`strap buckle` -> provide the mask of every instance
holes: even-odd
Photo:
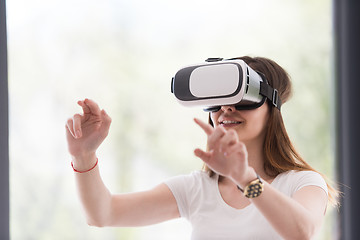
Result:
[[[216,62],[221,61],[224,59],[222,58],[218,58],[220,57],[216,58],[209,58],[204,61],[209,62]]]
[[[277,89],[273,89],[272,98],[272,104],[276,107],[278,107],[278,90]]]

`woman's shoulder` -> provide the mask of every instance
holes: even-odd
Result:
[[[194,171],[188,174],[183,174],[175,176],[170,178],[165,181],[167,183],[171,183],[175,182],[184,184],[189,186],[190,185],[194,184],[199,185],[196,183],[207,181],[211,181],[211,180],[209,176],[206,172],[201,170],[196,170],[198,171]]]
[[[298,170],[290,170],[279,174],[276,178],[282,179],[285,180],[297,180],[299,181],[303,179],[323,180],[324,180],[323,176],[319,173],[315,171],[307,170],[300,171]]]
[[[272,184],[274,187],[279,188],[291,195],[295,192],[306,186],[317,186],[323,189],[327,194],[328,192],[327,185],[322,175],[317,172],[308,170],[304,171],[291,170],[279,174],[274,180]]]
[[[301,171],[297,170],[290,170],[279,174],[276,178],[282,178],[286,179],[293,178],[298,178],[307,177],[311,176],[311,177],[315,176],[320,177],[322,178],[321,174],[317,173],[319,172],[309,170],[305,170]]]

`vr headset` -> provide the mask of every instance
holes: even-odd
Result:
[[[272,105],[280,110],[281,102],[278,96],[278,91],[270,86],[262,73],[255,71],[246,64],[243,60],[235,59],[224,60],[221,58],[208,58],[205,63],[191,65],[181,68],[172,79],[171,87],[171,91],[175,96],[179,103],[185,106],[196,106],[201,107],[208,112],[215,112],[220,110],[221,106],[230,105],[234,105],[237,110],[251,110],[259,107],[268,99]]]

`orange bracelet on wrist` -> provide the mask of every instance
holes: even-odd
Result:
[[[73,165],[73,162],[71,162],[71,165],[74,171],[75,172],[80,173],[84,173],[88,172],[92,170],[97,166],[98,162],[98,157],[95,164],[92,168],[91,168],[87,170],[83,171],[76,170]]]

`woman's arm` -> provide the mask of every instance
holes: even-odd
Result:
[[[116,226],[120,227],[149,225],[176,218],[180,216],[178,210],[176,201],[170,190],[165,184],[161,184],[153,189],[147,191],[132,193],[113,195],[111,194],[102,181],[98,167],[87,173],[75,173],[78,192],[82,204],[85,210],[87,221],[89,225],[101,227],[108,226]]]
[[[179,213],[176,201],[169,188],[163,183],[151,190],[142,192],[116,195],[111,194],[104,184],[101,178],[98,167],[93,169],[83,173],[75,172],[77,187],[81,202],[85,210],[87,220],[90,225],[101,226],[135,226],[152,224],[174,218],[179,217]],[[92,168],[95,164],[97,160],[96,151],[107,135],[110,127],[111,119],[104,110],[101,110],[95,102],[86,98],[84,101],[77,102],[83,109],[83,115],[75,114],[73,118],[69,119],[66,126],[68,148],[71,155],[74,169],[81,171],[85,171]]]
[[[317,233],[321,226],[325,213],[327,202],[327,195],[325,191],[319,187],[315,186],[306,186],[299,190],[291,197],[289,197],[275,189],[269,184],[265,183],[264,190],[260,196],[251,200],[252,202],[260,211],[280,235],[286,239],[310,239]]]
[[[279,234],[286,239],[310,239],[317,231],[320,227],[323,219],[327,203],[327,196],[324,190],[315,186],[308,186],[299,190],[291,197],[287,196],[271,186],[270,184],[264,183],[265,184],[263,193],[258,197],[250,199]],[[232,180],[237,185],[243,188],[257,177],[255,171],[248,163],[246,146],[237,139],[237,134],[232,130],[227,131],[221,127],[213,128],[209,125],[201,121],[196,119],[196,123],[203,129],[208,136],[208,141],[209,151],[205,152],[199,149],[195,149],[195,155],[202,159],[213,171]]]

